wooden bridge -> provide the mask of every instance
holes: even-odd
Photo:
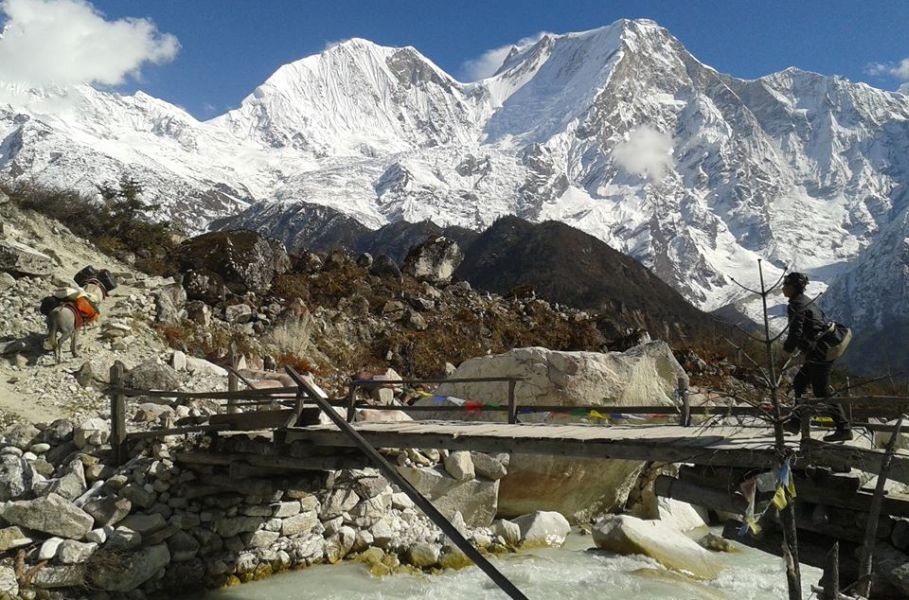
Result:
[[[739,489],[741,482],[758,473],[777,469],[785,457],[793,470],[798,499],[801,561],[822,567],[832,541],[858,548],[869,529],[868,520],[876,520],[873,537],[909,554],[909,512],[909,496],[878,491],[877,508],[873,491],[864,487],[867,482],[850,470],[854,468],[909,485],[909,452],[885,451],[862,442],[831,444],[820,441],[823,430],[809,437],[787,436],[784,454],[776,447],[773,431],[759,418],[767,413],[756,406],[690,406],[685,389],[679,390],[680,406],[518,406],[514,397],[515,379],[488,379],[484,381],[509,383],[508,404],[473,406],[480,416],[502,412],[502,421],[423,420],[355,422],[358,407],[376,411],[400,411],[418,416],[434,416],[464,409],[456,406],[389,406],[357,405],[355,390],[365,385],[398,385],[405,382],[354,381],[346,398],[332,401],[315,385],[297,377],[297,387],[237,390],[237,377],[232,376],[228,392],[186,393],[126,389],[122,384],[123,366],[118,364],[111,371],[112,444],[117,460],[126,460],[130,444],[141,439],[206,432],[222,439],[268,440],[253,451],[243,451],[243,444],[215,444],[209,451],[177,454],[176,461],[202,463],[226,468],[230,478],[248,479],[254,487],[256,477],[266,473],[323,470],[384,463],[386,476],[398,483],[396,471],[374,449],[379,448],[425,448],[644,461],[651,464],[682,464],[677,477],[658,476],[654,493],[729,513],[744,514],[747,503]],[[224,408],[217,414],[179,420],[175,427],[129,432],[126,427],[126,399],[135,396],[167,398],[177,402],[212,399]],[[550,424],[518,422],[524,413],[561,411],[592,410],[615,417],[644,414],[677,423],[649,424]],[[857,419],[879,415],[894,416],[909,412],[909,397],[848,397],[835,399],[847,405],[854,423],[871,431],[893,431],[893,426],[861,422]],[[743,542],[779,555],[780,547],[772,526],[763,537],[738,538]],[[841,577],[856,577],[859,565],[847,557],[841,566]],[[463,550],[489,574],[496,570],[471,554],[465,539]],[[436,521],[449,537],[460,535],[446,522]],[[418,505],[431,516],[435,508],[421,496]],[[735,537],[741,523],[729,523],[726,534]],[[700,415],[711,423],[692,426],[692,420]],[[770,498],[758,494],[758,502]]]

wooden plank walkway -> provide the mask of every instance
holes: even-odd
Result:
[[[424,421],[402,422],[366,422],[354,424],[355,429],[376,448],[412,447],[585,457],[637,460],[733,467],[772,468],[777,461],[771,429],[717,426],[704,429],[671,425],[599,426],[593,425],[515,424],[473,422]],[[810,462],[842,470],[854,467],[877,473],[884,451],[852,445],[827,444],[815,439],[810,445]],[[331,424],[286,429],[286,441],[304,441],[320,446],[349,447],[353,442]],[[901,452],[895,457],[892,479],[909,484],[909,453]],[[787,436],[793,450],[798,450],[798,437]]]

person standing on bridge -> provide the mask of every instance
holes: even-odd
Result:
[[[801,428],[799,409],[801,398],[810,385],[816,398],[827,398],[833,394],[829,383],[833,362],[826,359],[823,353],[816,348],[816,341],[829,325],[826,318],[813,299],[809,298],[805,293],[809,278],[803,273],[793,272],[784,276],[782,292],[789,300],[787,309],[788,321],[788,335],[784,343],[784,350],[789,353],[799,350],[805,353],[804,363],[792,380],[796,406],[790,419],[785,425],[787,430],[797,433]],[[828,407],[836,428],[833,433],[824,437],[824,441],[847,441],[853,438],[851,427],[841,404],[831,402]]]

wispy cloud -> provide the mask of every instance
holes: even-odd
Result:
[[[673,140],[671,135],[664,133],[649,125],[642,125],[629,133],[627,138],[614,148],[612,154],[617,164],[629,172],[642,177],[647,177],[659,182],[667,172],[673,168],[674,162],[672,155]]]
[[[465,81],[474,81],[492,76],[501,67],[508,55],[513,49],[522,50],[536,43],[548,32],[542,32],[523,38],[516,43],[487,50],[477,57],[463,62],[460,68],[461,79]]]
[[[130,78],[138,79],[142,67],[147,64],[162,64],[174,59],[180,46],[175,36],[159,32],[152,20],[141,18],[108,20],[86,0],[1,0],[0,5],[3,27],[0,37],[0,80],[35,85],[57,84],[62,85],[85,84],[118,85]]]
[[[899,90],[904,93],[909,93],[909,56],[896,63],[885,63],[877,62],[868,64],[863,71],[867,74],[876,77],[885,77],[894,79],[901,83]]]

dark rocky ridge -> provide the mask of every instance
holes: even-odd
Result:
[[[671,287],[634,259],[615,250],[596,238],[563,223],[552,221],[534,224],[516,217],[504,217],[479,236],[466,251],[465,259],[456,272],[456,276],[469,282],[477,288],[507,295],[517,288],[532,289],[540,298],[578,308],[600,312],[606,320],[646,329],[654,336],[674,342],[689,341],[727,328],[693,306]]]

